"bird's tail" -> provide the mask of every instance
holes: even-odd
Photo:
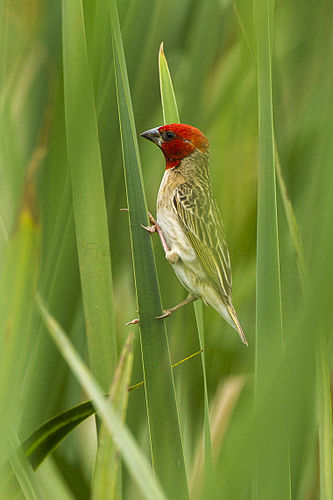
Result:
[[[227,310],[232,320],[234,328],[236,329],[239,334],[240,337],[242,342],[248,347],[248,343],[245,335],[241,325],[239,321],[235,310],[232,304],[230,303],[226,305]]]

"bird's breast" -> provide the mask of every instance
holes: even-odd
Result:
[[[175,250],[179,253],[180,257],[183,261],[195,259],[195,253],[182,227],[178,217],[172,205],[172,199],[168,200],[162,200],[162,202],[158,203],[157,210],[157,221],[161,228],[168,246],[169,250]]]
[[[184,231],[174,207],[173,201],[175,190],[178,186],[174,182],[170,181],[170,176],[169,172],[166,172],[161,183],[157,199],[157,221],[161,228],[170,251],[171,250],[176,250],[179,254],[182,261],[192,261],[196,259],[195,253]]]

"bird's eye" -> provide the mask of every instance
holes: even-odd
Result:
[[[175,133],[171,131],[167,131],[165,134],[166,139],[168,139],[169,140],[174,138],[175,137]]]

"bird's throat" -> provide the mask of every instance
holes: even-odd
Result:
[[[179,159],[170,159],[167,157],[165,157],[166,161],[166,169],[174,168],[178,166],[179,166],[181,160]]]

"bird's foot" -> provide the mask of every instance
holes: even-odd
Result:
[[[162,319],[166,318],[171,315],[173,311],[170,309],[166,310],[164,310],[162,315],[154,317],[156,318],[154,319]]]
[[[148,215],[149,221],[152,225],[157,227],[158,225],[157,221],[156,220],[148,210]]]
[[[141,323],[139,322],[141,321],[137,318],[134,319],[126,323],[125,326],[133,325]]]
[[[142,224],[140,226],[148,232],[152,234],[152,233],[161,231],[161,230],[157,222],[150,212],[148,210],[148,215],[149,221],[151,224],[150,226],[146,226]]]
[[[167,244],[162,230],[160,226],[156,220],[149,211],[148,213],[149,221],[152,224],[149,226],[142,225],[143,229],[144,229],[151,234],[155,232],[157,232],[160,238],[161,243],[166,255],[169,251],[170,251]]]
[[[156,317],[156,319],[163,319],[170,316],[172,313],[181,308],[187,304],[195,301],[199,297],[196,297],[191,294],[189,294],[187,298],[183,301],[177,305],[166,310],[164,310],[162,315]]]
[[[166,256],[171,264],[172,264],[178,261],[179,255],[176,259],[175,262],[170,261],[167,255],[170,251],[166,242],[163,232],[161,228],[156,220],[148,210],[148,214],[149,222],[152,224],[148,226],[141,224],[141,227],[145,230],[151,234],[157,232],[160,238],[162,246],[165,252]],[[120,210],[124,212],[129,212],[128,208],[121,208]]]
[[[141,223],[141,227],[151,234],[157,231],[156,225],[146,226],[142,224]]]
[[[199,297],[196,297],[191,294],[189,294],[187,298],[183,301],[177,305],[166,310],[164,310],[162,315],[154,317],[156,318],[154,319],[163,319],[168,317],[174,312],[182,307],[187,304],[195,301]],[[133,319],[133,320],[126,323],[125,326],[133,325],[141,323],[139,322],[141,321],[137,318]]]

